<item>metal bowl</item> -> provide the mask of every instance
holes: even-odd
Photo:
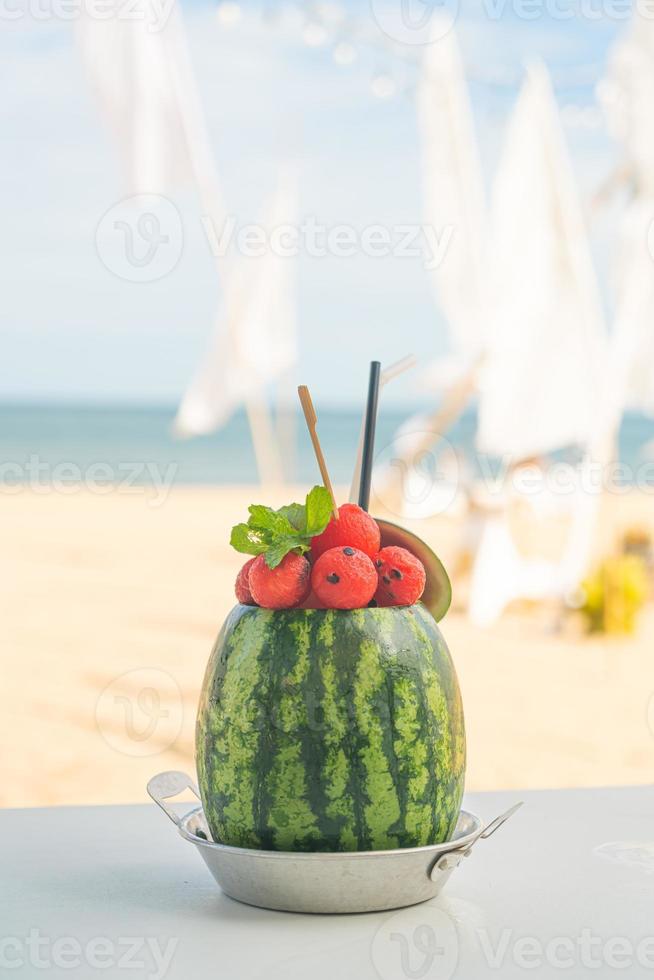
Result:
[[[380,911],[408,906],[429,900],[437,895],[453,871],[478,839],[489,837],[521,804],[517,805],[485,827],[477,816],[462,810],[452,839],[446,843],[388,851],[298,853],[238,848],[213,841],[201,806],[181,817],[165,801],[190,788],[199,798],[198,790],[186,774],[174,771],[159,774],[148,782],[148,793],[176,825],[182,837],[195,845],[217,883],[227,895],[246,904],[277,910],[314,913],[350,913]]]

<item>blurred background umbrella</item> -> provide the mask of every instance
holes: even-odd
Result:
[[[192,183],[198,194],[205,218],[219,235],[226,221],[221,188],[204,113],[191,64],[179,4],[172,4],[165,24],[155,22],[162,13],[148,0],[140,0],[129,17],[121,16],[119,0],[113,0],[113,15],[105,20],[85,11],[78,22],[78,38],[85,66],[124,163],[127,190],[132,194],[170,194],[181,184]],[[209,351],[183,399],[175,423],[175,432],[183,437],[206,434],[224,425],[238,406],[245,405],[261,482],[281,483],[283,478],[279,447],[269,408],[266,388],[269,381],[288,376],[296,361],[293,291],[290,287],[290,259],[280,262],[267,245],[265,255],[245,266],[241,257],[220,259],[214,255],[222,296]],[[287,182],[280,185],[269,215],[273,226],[291,221],[292,194]]]
[[[542,65],[530,69],[510,120],[493,192],[492,241],[489,258],[491,283],[486,328],[487,351],[480,387],[477,447],[480,452],[500,456],[509,453],[514,461],[543,454],[571,445],[588,445],[594,430],[605,364],[606,334],[598,284],[591,257],[584,218],[547,69]]]
[[[231,289],[232,305],[218,318],[208,351],[180,404],[175,421],[175,433],[184,436],[206,434],[223,425],[241,403],[246,403],[261,477],[280,484],[287,477],[292,458],[285,452],[283,469],[276,437],[266,407],[265,395],[268,384],[277,381],[280,386],[280,413],[290,414],[289,390],[297,356],[294,292],[294,257],[275,252],[270,245],[270,233],[282,225],[295,225],[297,221],[296,189],[294,179],[288,172],[281,176],[264,225],[269,241],[261,257],[242,257],[230,267],[235,279]],[[287,451],[294,435],[287,427],[284,442]]]

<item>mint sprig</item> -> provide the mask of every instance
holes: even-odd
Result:
[[[278,566],[286,555],[292,551],[302,554],[310,549],[311,538],[323,532],[329,522],[332,510],[331,496],[324,486],[315,486],[309,493],[304,504],[294,503],[276,510],[264,505],[251,505],[248,510],[250,515],[247,523],[236,524],[232,529],[230,543],[238,552],[255,556],[264,553],[266,564],[272,569]]]

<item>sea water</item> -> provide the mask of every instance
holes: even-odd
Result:
[[[22,483],[78,482],[91,473],[95,481],[111,483],[129,479],[136,485],[150,482],[153,469],[174,484],[239,484],[257,482],[257,469],[245,413],[237,412],[222,429],[212,435],[180,440],[172,435],[174,407],[85,406],[0,404],[0,490],[9,490]],[[319,433],[334,483],[349,484],[352,473],[361,421],[360,411],[319,410]],[[619,476],[625,483],[633,482],[634,473],[640,482],[654,484],[654,420],[633,414],[625,417],[620,435],[619,454],[626,471]],[[285,443],[285,474],[288,481],[309,484],[319,480],[310,442],[301,419],[296,417],[293,444]],[[467,411],[447,434],[447,448],[465,461],[468,473],[474,476],[481,469],[474,450],[476,419],[474,411]],[[412,412],[381,411],[377,429],[376,458],[387,464],[392,456],[393,436]],[[501,464],[496,460],[486,461],[485,472]]]

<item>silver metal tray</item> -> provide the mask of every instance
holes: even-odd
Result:
[[[246,904],[277,910],[312,913],[350,913],[380,911],[413,905],[434,898],[463,858],[468,856],[477,839],[489,837],[523,804],[519,803],[484,827],[479,817],[462,810],[452,839],[448,842],[429,846],[386,851],[324,853],[286,852],[238,848],[213,842],[201,806],[181,817],[166,801],[189,789],[199,798],[198,790],[191,779],[183,772],[169,771],[153,776],[146,790],[177,827],[182,837],[195,845],[220,888],[230,897]]]

